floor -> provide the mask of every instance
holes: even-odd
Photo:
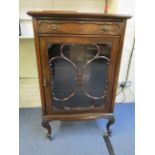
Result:
[[[56,121],[51,123],[53,131],[53,135],[54,141],[49,141],[45,136],[46,130],[41,127],[41,108],[32,108],[30,109],[20,109],[19,113],[20,115],[19,123],[20,131],[20,155],[109,155],[107,150],[106,145],[102,136],[103,131],[105,131],[106,120],[102,119],[95,120],[91,121],[75,122],[64,122]],[[135,115],[135,104],[132,103],[128,104],[116,104],[115,113],[116,123],[112,126],[113,134],[110,139],[114,149],[116,155],[135,155],[135,119],[134,121]]]

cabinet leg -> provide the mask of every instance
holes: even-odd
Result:
[[[51,133],[51,128],[48,120],[43,119],[42,122],[42,128],[43,126],[46,130],[47,128],[48,133],[46,134],[47,138],[50,138],[48,139],[52,140]]]
[[[108,121],[109,120],[106,126],[107,130],[108,137],[109,136],[113,135],[112,134],[112,130],[110,128],[111,125],[114,124],[115,120],[114,116],[112,115],[108,117]]]

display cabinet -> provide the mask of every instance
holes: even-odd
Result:
[[[27,13],[32,16],[35,40],[38,69],[42,107],[42,126],[48,130],[47,137],[51,139],[51,128],[49,122],[56,120],[71,121],[95,119],[102,117],[108,119],[107,130],[108,135],[112,134],[110,127],[114,122],[114,116],[113,114],[116,90],[121,57],[123,43],[126,23],[127,19],[131,17],[129,16],[87,13],[67,12],[45,11],[31,11]]]

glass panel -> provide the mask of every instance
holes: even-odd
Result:
[[[72,109],[88,108],[88,107],[92,108],[104,105],[107,91],[108,87],[108,66],[110,59],[111,44],[84,45],[74,44],[54,44],[48,46],[48,60],[49,68],[51,75],[51,93],[53,96],[53,103],[55,109],[63,109],[67,110]]]
[[[92,98],[97,98],[95,99],[101,98],[105,95],[107,88],[108,80],[107,82],[108,78],[107,74],[108,74],[107,70],[108,60],[101,56],[94,59],[94,60],[87,64],[87,65],[83,73],[84,82],[83,83],[84,89],[87,94],[91,97],[92,95]]]

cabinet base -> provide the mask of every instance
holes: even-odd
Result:
[[[88,113],[86,114],[70,114],[64,115],[66,114],[48,115],[44,115],[42,118],[42,125],[46,130],[47,128],[48,133],[46,135],[51,141],[52,139],[51,135],[52,131],[49,123],[51,121],[57,120],[64,121],[74,121],[91,120],[101,118],[109,119],[108,120],[108,122],[106,126],[107,131],[107,135],[110,136],[112,135],[112,130],[110,128],[113,123],[114,125],[115,119],[115,118],[113,114],[111,113],[105,114],[97,113],[93,114],[95,113]]]

